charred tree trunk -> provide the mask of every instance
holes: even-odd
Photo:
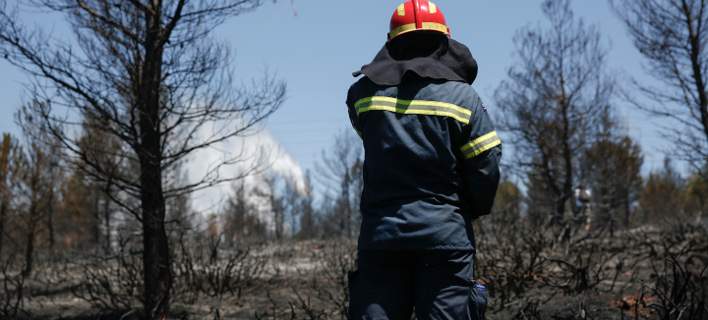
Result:
[[[48,245],[49,253],[53,255],[56,242],[56,239],[54,227],[54,200],[55,196],[54,191],[54,187],[50,185],[49,186],[47,201],[47,225],[46,223],[48,234]],[[53,183],[52,181],[48,183]]]
[[[30,276],[33,270],[34,265],[33,261],[35,245],[35,234],[36,224],[34,219],[30,218],[26,238],[26,243],[24,255],[25,263],[22,275],[26,278]],[[32,211],[36,211],[36,208],[29,209],[32,215]]]
[[[110,199],[108,199],[108,196],[103,196],[103,209],[104,221],[103,219],[104,227],[104,251],[108,256],[112,252],[111,241],[112,241],[111,236],[111,220],[110,203]]]
[[[347,169],[344,176],[342,186],[342,195],[341,193],[342,201],[342,210],[344,211],[342,215],[342,230],[346,238],[352,238],[352,213],[350,199],[350,188],[352,180],[350,173]]]
[[[2,255],[4,247],[5,225],[7,206],[5,199],[0,199],[0,257],[2,257]]]
[[[25,264],[22,274],[25,278],[30,276],[33,270],[34,264],[34,255],[36,235],[36,229],[39,218],[39,202],[41,198],[39,194],[40,180],[41,154],[38,153],[36,161],[30,177],[30,205],[28,215],[25,252],[24,251]]]
[[[227,71],[230,59],[228,48],[212,41],[208,35],[229,17],[237,16],[260,6],[262,1],[253,0],[165,1],[159,0],[127,1],[98,0],[92,1],[57,0],[53,1],[32,1],[29,6],[63,14],[72,26],[74,35],[82,40],[78,55],[72,50],[63,50],[64,43],[54,42],[48,45],[32,36],[20,22],[20,5],[0,8],[0,44],[9,50],[5,58],[37,77],[53,83],[59,93],[38,87],[31,93],[47,103],[33,103],[22,108],[42,121],[44,130],[62,142],[74,162],[98,183],[112,183],[111,187],[127,197],[128,201],[104,192],[112,201],[135,217],[143,225],[144,311],[147,319],[164,319],[168,317],[172,279],[168,241],[165,225],[167,201],[208,187],[241,179],[244,175],[224,177],[218,175],[218,168],[241,160],[238,155],[228,157],[213,170],[193,183],[170,184],[170,177],[166,173],[177,169],[181,161],[198,151],[243,135],[275,111],[284,100],[285,84],[268,77],[252,90],[238,90]],[[77,128],[78,124],[60,123],[53,114],[55,104],[65,105],[75,119],[83,118],[92,129],[111,139],[115,144],[99,143],[83,149],[85,141],[67,133],[68,127]],[[213,137],[199,137],[200,130],[220,121],[230,124]],[[98,235],[110,245],[109,211],[105,209],[106,235]],[[117,162],[140,167],[125,174],[116,169]],[[100,232],[102,215],[97,211],[97,226]],[[104,162],[105,154],[114,160]],[[255,164],[252,173],[260,166]]]
[[[551,226],[552,225],[561,225],[562,223],[564,212],[565,212],[566,202],[565,198],[561,195],[556,199],[555,207],[555,211],[553,216],[550,221]]]
[[[9,156],[11,144],[10,136],[6,134],[3,138],[2,150],[0,150],[0,257],[2,257],[5,231],[6,214],[8,209],[8,200],[6,183],[8,174],[9,162]]]
[[[631,204],[629,200],[629,196],[628,195],[623,198],[623,207],[624,215],[623,224],[624,228],[628,229],[630,224],[631,208]]]
[[[694,28],[695,21],[695,15],[689,7],[687,3],[683,2],[681,7],[686,19],[685,23],[688,31],[689,56],[691,64],[691,73],[694,83],[695,91],[697,94],[697,107],[705,139],[708,141],[708,93],[706,93],[703,73],[705,68],[701,51],[704,50],[704,44],[701,43],[701,33],[706,31],[700,29],[700,25],[704,22],[699,20],[698,24],[699,28]],[[705,3],[701,4],[701,14],[698,19],[703,18],[704,7]]]
[[[167,316],[172,282],[167,236],[164,225],[165,213],[165,203],[162,193],[161,175],[159,165],[155,166],[151,160],[145,158],[142,162],[142,172],[141,181],[146,191],[141,197],[143,217],[142,225],[143,233],[143,246],[144,252],[143,257],[144,277],[145,311],[148,319],[163,319]]]
[[[91,218],[92,218],[91,225],[93,235],[92,235],[94,243],[92,244],[91,249],[98,253],[99,251],[101,240],[100,219],[100,215],[99,202],[100,200],[98,192],[92,191],[91,194],[91,209],[92,213]]]
[[[563,134],[561,142],[562,146],[562,158],[564,170],[564,175],[559,204],[556,209],[557,218],[562,219],[565,213],[565,206],[569,199],[571,199],[573,192],[573,178],[575,174],[575,169],[573,165],[573,156],[571,148],[571,141],[569,117],[567,103],[564,96],[561,100],[563,116],[563,121],[562,130]],[[564,82],[561,77],[561,87],[564,91]]]
[[[571,8],[570,0],[545,0],[542,5],[543,12],[550,23],[550,28],[534,27],[522,28],[515,38],[520,61],[508,71],[509,80],[502,82],[496,93],[497,103],[504,115],[499,128],[510,133],[510,144],[514,145],[517,156],[514,162],[529,176],[540,174],[544,180],[540,190],[534,190],[535,199],[544,199],[541,210],[546,210],[550,216],[549,225],[562,226],[568,204],[574,202],[574,187],[580,177],[578,168],[582,152],[587,149],[592,141],[601,135],[599,123],[604,120],[612,107],[611,101],[614,85],[612,78],[605,76],[606,49],[602,45],[601,36],[596,27],[585,24],[581,18],[577,18]]]
[[[165,228],[166,205],[164,195],[162,181],[162,150],[160,120],[160,91],[161,85],[163,49],[160,43],[162,28],[159,15],[152,16],[148,15],[146,22],[148,31],[145,45],[146,57],[143,65],[137,101],[139,105],[140,114],[139,123],[141,133],[139,151],[142,219],[143,239],[144,294],[145,314],[148,319],[164,319],[168,316],[172,278],[167,234]],[[162,12],[160,0],[152,1],[154,12]]]

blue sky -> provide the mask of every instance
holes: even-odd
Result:
[[[305,169],[312,169],[322,150],[332,146],[334,134],[350,128],[344,103],[348,86],[354,81],[351,72],[368,63],[385,42],[389,18],[399,1],[363,0],[344,1],[340,0],[286,0],[267,3],[257,11],[234,18],[217,30],[217,37],[233,45],[236,76],[246,82],[258,77],[266,70],[274,72],[288,84],[288,101],[267,123],[267,129],[300,164]],[[455,39],[468,45],[480,64],[480,72],[475,87],[491,109],[495,109],[492,98],[495,89],[506,76],[506,70],[514,63],[513,54],[514,49],[513,36],[520,27],[544,22],[540,8],[541,0],[487,0],[465,1],[437,0],[438,4],[446,15]],[[610,48],[609,59],[611,71],[619,77],[633,76],[641,80],[649,81],[641,68],[641,58],[606,1],[575,0],[573,4],[577,14],[589,22],[597,25]],[[628,133],[642,143],[645,155],[645,171],[658,168],[662,162],[665,143],[655,130],[656,126],[641,113],[620,103],[618,107]],[[0,95],[3,99],[0,131],[17,132],[11,115],[23,99],[22,84],[28,79],[5,61],[0,61]],[[57,37],[66,37],[61,20],[53,17],[31,15],[41,27],[54,30]]]

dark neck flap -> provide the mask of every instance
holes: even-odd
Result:
[[[478,66],[469,49],[464,45],[452,39],[448,39],[436,50],[428,55],[415,57],[403,60],[393,58],[392,51],[389,45],[385,45],[370,64],[363,66],[360,72],[355,73],[355,75],[361,73],[367,76],[370,80],[379,85],[387,85],[392,86],[399,85],[406,74],[413,73],[420,77],[438,80],[465,82],[471,84],[475,81],[478,71]]]

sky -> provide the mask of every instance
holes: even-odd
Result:
[[[266,71],[274,73],[288,84],[288,99],[278,112],[268,119],[265,127],[268,133],[280,146],[285,156],[297,163],[303,171],[314,170],[315,164],[333,143],[335,135],[346,130],[351,130],[344,103],[348,88],[354,80],[351,73],[370,61],[385,42],[390,16],[400,1],[364,0],[347,1],[337,0],[283,0],[277,1],[264,1],[264,5],[255,11],[233,18],[216,30],[215,37],[232,46],[236,77],[246,83],[263,75]],[[513,36],[519,28],[544,22],[540,7],[542,0],[437,0],[437,4],[445,14],[455,39],[469,46],[481,69],[474,86],[490,109],[494,112],[494,91],[515,61]],[[623,26],[606,1],[574,0],[573,5],[577,15],[589,23],[597,25],[609,49],[609,70],[620,78],[634,77],[641,81],[652,81],[642,69],[642,58],[633,46]],[[653,122],[638,111],[620,102],[619,113],[628,134],[640,142],[645,154],[645,172],[660,168],[667,143],[661,139]],[[18,132],[11,115],[24,99],[22,85],[27,82],[27,77],[5,61],[0,61],[0,96],[2,100],[0,122],[0,131]],[[35,13],[29,16],[37,26],[53,31],[56,38],[69,37],[60,18]]]

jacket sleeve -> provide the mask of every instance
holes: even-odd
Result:
[[[349,118],[353,128],[357,134],[361,137],[362,137],[362,131],[359,123],[358,116],[357,111],[356,113],[355,103],[352,92],[352,88],[351,87],[347,95],[347,99],[346,101],[348,112]]]
[[[462,134],[462,144],[459,149],[461,159],[462,191],[464,206],[468,214],[475,218],[489,214],[493,206],[500,178],[500,170],[499,166],[502,154],[501,141],[486,110],[481,106],[481,101],[477,98],[477,106],[473,111],[469,124],[463,127]]]

